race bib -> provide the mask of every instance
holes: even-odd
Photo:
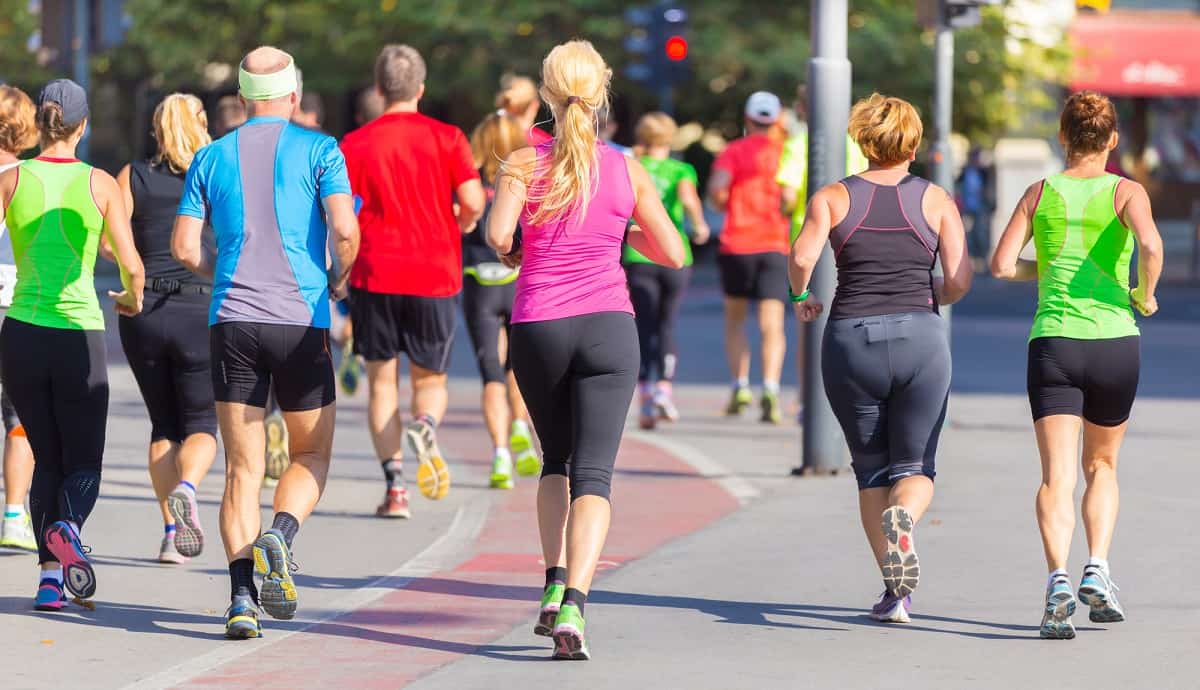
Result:
[[[495,285],[506,284],[515,280],[518,273],[518,269],[511,269],[498,262],[485,262],[469,268],[466,272],[474,277],[478,282],[484,285]]]

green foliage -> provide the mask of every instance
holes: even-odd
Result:
[[[39,17],[30,11],[30,0],[0,0],[0,82],[12,83],[28,90],[36,87],[47,78],[47,72],[39,65],[37,53],[31,50],[30,39],[39,29]]]

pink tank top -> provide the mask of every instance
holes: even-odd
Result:
[[[603,143],[598,143],[599,171],[597,188],[582,218],[577,211],[551,222],[538,225],[529,222],[530,206],[526,206],[521,218],[523,259],[517,283],[512,315],[512,323],[550,320],[601,312],[622,312],[633,314],[624,271],[620,263],[622,245],[627,225],[635,206],[635,198],[624,155]],[[553,140],[536,146],[539,161],[549,158]]]

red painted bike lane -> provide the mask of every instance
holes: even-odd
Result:
[[[523,481],[493,507],[482,530],[457,566],[410,582],[357,609],[272,644],[271,638],[230,644],[262,645],[260,649],[182,683],[183,688],[242,687],[293,689],[338,687],[397,688],[468,655],[482,655],[498,659],[550,656],[550,640],[532,635],[534,616],[541,591],[543,572],[536,528],[535,481]],[[714,482],[704,478],[683,461],[647,443],[627,438],[622,445],[614,487],[612,529],[600,564],[603,571],[648,555],[663,544],[701,529],[738,508],[738,501]],[[530,626],[529,645],[502,648],[489,645],[519,625]],[[594,586],[604,588],[603,572]]]

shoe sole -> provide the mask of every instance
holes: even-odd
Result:
[[[402,510],[387,511],[377,510],[376,517],[387,519],[410,519],[412,513],[406,509]]]
[[[202,553],[204,545],[204,534],[198,518],[198,507],[194,497],[189,492],[175,490],[167,498],[168,509],[175,522],[176,528],[174,539],[175,547],[183,557],[194,558]]]
[[[553,658],[560,660],[586,661],[590,659],[590,653],[586,646],[582,633],[572,625],[560,625],[553,630],[552,637],[555,647]]]
[[[274,534],[268,533],[260,536],[255,542],[253,548],[253,556],[256,572],[264,578],[260,593],[260,603],[263,610],[274,619],[289,620],[293,618],[298,607],[298,593],[290,571],[286,545]]]
[[[256,624],[236,622],[231,625],[228,623],[225,635],[226,639],[237,640],[254,639],[261,636],[261,628]]]
[[[281,421],[273,420],[266,424],[267,448],[265,470],[266,477],[276,480],[280,479],[290,462],[286,428]]]
[[[493,474],[490,478],[490,488],[506,490],[512,489],[514,485],[511,476],[507,474]]]
[[[1054,639],[1067,640],[1075,638],[1076,632],[1070,617],[1074,614],[1077,605],[1074,597],[1070,593],[1056,595],[1047,600],[1044,617],[1039,634],[1042,639]]]
[[[66,607],[66,602],[61,602],[61,601],[54,604],[35,604],[33,608],[35,611],[50,612],[55,612],[60,611]]]
[[[897,602],[896,606],[886,614],[882,615],[873,613],[868,616],[876,622],[891,624],[906,624],[911,623],[911,619],[909,615],[905,610],[902,602]]]
[[[188,558],[178,553],[170,554],[172,553],[159,553],[158,562],[162,564],[181,565],[186,563]]]
[[[887,541],[887,552],[884,563],[881,569],[885,585],[890,592],[901,598],[908,596],[918,588],[920,572],[919,561],[912,538],[913,520],[902,506],[893,506],[882,513],[881,520],[882,529]]]
[[[527,449],[518,453],[515,463],[516,465],[517,474],[521,476],[534,476],[540,473],[542,465],[540,460],[536,454],[532,449]]]
[[[1091,587],[1080,587],[1078,594],[1078,600],[1089,607],[1089,621],[1097,623],[1115,623],[1125,621],[1124,612],[1112,604],[1106,591]]]
[[[418,488],[425,497],[432,500],[441,500],[449,494],[451,479],[448,467],[440,454],[434,452],[433,444],[428,443],[421,433],[408,428],[405,433],[406,440],[413,455],[418,458],[417,480]]]
[[[782,423],[782,417],[777,404],[773,404],[769,406],[763,406],[762,413],[760,417],[760,422],[767,424],[773,424],[777,425]]]
[[[90,599],[95,595],[97,584],[95,573],[91,564],[84,555],[75,547],[69,527],[59,522],[48,528],[45,536],[47,548],[64,569],[64,583],[68,591],[82,599]]]
[[[557,607],[548,607],[540,610],[538,621],[535,625],[534,632],[535,636],[550,637],[553,635],[554,626],[559,610]]]

